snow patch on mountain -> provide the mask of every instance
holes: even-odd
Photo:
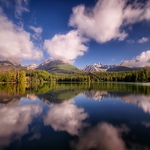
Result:
[[[82,71],[87,72],[101,71],[106,71],[110,68],[114,67],[114,65],[103,65],[103,64],[99,62],[97,63],[96,63],[92,65],[86,65],[82,70]]]
[[[27,68],[27,70],[33,70],[37,68],[39,66],[33,63],[31,64],[26,66]]]

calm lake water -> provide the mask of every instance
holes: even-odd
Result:
[[[139,84],[109,83],[89,84],[90,83],[82,84],[71,84],[66,84],[21,85],[6,84],[8,85],[0,84],[0,150],[150,150],[150,86]]]

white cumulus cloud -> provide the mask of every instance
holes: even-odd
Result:
[[[139,55],[137,56],[133,59],[124,61],[122,64],[126,66],[133,67],[145,67],[150,66],[150,50],[146,50],[148,51],[144,51]]]
[[[78,32],[79,31],[72,30],[66,34],[57,34],[51,39],[49,39],[45,40],[44,45],[44,47],[47,51],[51,58],[56,59],[63,60],[67,61],[72,62],[79,56],[85,55],[84,54],[84,52],[86,52],[88,48],[88,47],[83,44],[83,43],[88,41],[87,39],[82,37]]]
[[[150,21],[150,1],[148,1],[145,5],[140,3],[135,2],[127,5],[125,0],[99,0],[93,8],[87,8],[83,5],[80,5],[73,8],[73,13],[70,18],[69,23],[69,25],[74,27],[78,30],[84,35],[97,41],[97,42],[104,43],[113,39],[124,40],[128,35],[124,29],[123,31],[123,27],[127,25],[131,24],[144,20]]]
[[[38,49],[30,39],[31,35],[30,33],[25,31],[22,27],[19,27],[17,26],[4,15],[1,9],[0,10],[0,47],[0,58],[12,58],[22,60],[39,60],[43,57],[43,53]]]

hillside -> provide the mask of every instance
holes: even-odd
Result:
[[[11,70],[16,70],[16,71],[21,69],[25,67],[22,67],[20,63],[20,62],[17,61],[12,59],[7,59],[3,60],[0,60],[0,72],[3,72]]]
[[[72,65],[67,62],[59,60],[47,60],[45,61],[38,66],[40,67],[36,68],[40,70],[45,70],[53,74],[58,74],[56,75],[61,74],[77,74],[83,72],[77,68],[76,67]]]

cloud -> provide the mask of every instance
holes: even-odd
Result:
[[[65,131],[72,135],[78,135],[79,130],[86,124],[82,123],[82,121],[88,117],[88,114],[86,113],[84,113],[84,109],[82,108],[77,108],[74,104],[68,103],[61,103],[63,104],[59,104],[55,105],[51,108],[48,111],[46,116],[44,116],[44,125],[51,125],[54,130],[57,131]]]
[[[136,40],[134,40],[130,39],[126,41],[131,44],[136,43],[144,43],[149,41],[149,38],[147,37],[141,37],[143,38]]]
[[[136,67],[145,67],[150,66],[150,50],[148,50],[141,53],[141,54],[137,56],[133,59],[124,61],[122,64],[123,66]]]
[[[16,3],[15,8],[16,14],[17,16],[21,16],[23,12],[29,12],[29,9],[27,8],[29,1],[30,0],[15,0],[15,5]]]
[[[41,34],[42,32],[42,28],[41,27],[37,27],[37,28],[33,26],[29,26],[31,30],[32,29],[35,33]]]
[[[19,18],[22,14],[24,12],[29,12],[28,5],[30,0],[0,0],[0,4],[1,2],[2,6],[5,6],[8,10],[9,8],[9,12],[11,8],[14,12],[15,14],[15,17]]]
[[[113,39],[124,40],[128,35],[124,29],[123,31],[123,27],[145,20],[150,21],[150,1],[147,1],[146,5],[140,3],[134,2],[131,4],[126,5],[127,1],[119,0],[99,0],[93,8],[86,8],[84,5],[80,5],[73,8],[73,13],[70,18],[69,23],[69,25],[74,27],[78,30],[84,35],[85,35],[90,38],[95,40],[100,43],[104,43]]]
[[[39,60],[43,57],[43,53],[39,50],[39,48],[34,46],[34,44],[30,39],[30,33],[25,31],[22,27],[18,27],[3,14],[1,8],[0,11],[0,48],[0,58],[12,58],[22,60]]]
[[[9,145],[12,142],[21,138],[23,135],[28,133],[29,131],[28,125],[32,122],[33,118],[39,115],[42,111],[42,106],[40,105],[33,104],[31,105],[17,105],[9,107],[4,107],[0,108],[0,119],[1,117],[0,126],[0,138],[1,140],[0,145],[0,149],[4,148],[4,147]]]
[[[30,26],[28,27],[36,33],[32,35],[33,38],[37,40],[40,39],[41,39],[41,35],[42,31],[43,31],[41,27],[37,27],[37,28],[33,26]]]
[[[137,41],[139,42],[137,43],[144,43],[149,41],[149,38],[145,37],[143,37]]]
[[[90,129],[84,133],[80,134],[79,139],[77,141],[73,141],[71,144],[71,145],[74,149],[83,150],[99,149],[100,150],[114,150],[118,149],[121,150],[125,150],[125,144],[123,140],[121,138],[121,133],[125,131],[126,133],[128,130],[129,129],[125,126],[121,127],[122,128],[117,128],[111,125],[111,124],[106,123],[102,123]]]
[[[72,62],[79,56],[85,55],[84,54],[84,52],[86,52],[88,48],[88,47],[83,44],[83,43],[88,41],[87,39],[82,37],[78,32],[79,31],[72,30],[66,34],[57,34],[51,39],[45,40],[44,45],[44,47],[47,51],[51,58],[56,59],[68,61]]]

